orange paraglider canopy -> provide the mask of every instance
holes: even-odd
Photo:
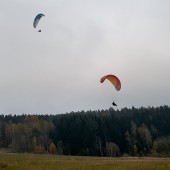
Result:
[[[113,84],[117,91],[119,91],[121,88],[121,83],[119,79],[117,79],[119,78],[114,75],[110,74],[108,75],[107,75],[103,77],[100,79],[100,83],[103,83],[105,80],[106,78],[108,80]]]

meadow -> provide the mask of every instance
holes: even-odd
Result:
[[[44,154],[46,155],[26,154],[4,153],[0,153],[0,169],[9,170],[63,170],[170,170],[170,158],[142,158],[122,157],[118,158],[104,157],[96,157],[64,156],[52,155]]]

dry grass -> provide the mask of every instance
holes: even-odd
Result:
[[[67,156],[59,156],[45,155],[23,154],[0,153],[0,169],[9,170],[170,170],[170,159],[166,158],[167,159],[159,158],[111,158],[89,157]]]

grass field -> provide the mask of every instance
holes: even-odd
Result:
[[[16,154],[4,153],[0,153],[0,169],[9,170],[170,170],[170,158],[165,159],[163,158],[114,158],[89,157],[67,156],[59,156],[45,155],[23,154]]]

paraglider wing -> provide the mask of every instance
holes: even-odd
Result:
[[[117,106],[117,105],[113,100],[112,104],[113,106]]]
[[[108,74],[110,75],[107,75],[101,78],[100,81],[102,83],[107,79],[108,80],[113,84],[117,91],[119,91],[121,88],[121,83],[119,79],[117,79],[119,78],[114,75]]]
[[[43,14],[38,14],[35,18],[33,23],[33,27],[36,28],[38,23],[39,23],[40,19],[44,16],[45,18],[45,15]]]

